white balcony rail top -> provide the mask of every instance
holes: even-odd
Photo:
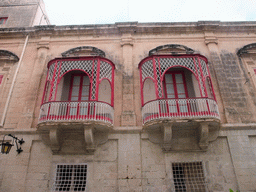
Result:
[[[49,102],[42,104],[41,109],[40,107],[39,123],[48,122],[57,122],[78,121],[88,121],[90,120],[95,121],[99,121],[107,123],[109,123],[113,126],[114,116],[114,112],[113,107],[108,104],[103,102],[93,101],[80,101],[76,102],[68,101],[52,101],[54,102]]]
[[[216,101],[212,99],[206,98],[187,98],[185,99],[160,99],[147,102],[142,108],[142,112],[143,124],[144,124],[152,120],[163,119],[184,119],[189,118],[187,119],[196,118],[213,118],[220,119],[218,108]]]

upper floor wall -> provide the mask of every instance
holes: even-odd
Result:
[[[30,31],[26,30],[30,34],[27,46],[25,50],[17,80],[14,89],[21,91],[24,96],[20,100],[19,105],[15,105],[18,100],[11,100],[10,105],[12,109],[19,118],[14,118],[14,113],[8,112],[5,123],[6,128],[36,127],[38,121],[39,113],[44,91],[44,87],[47,76],[47,64],[51,59],[63,57],[61,54],[73,48],[87,46],[96,47],[105,52],[105,56],[115,64],[114,97],[113,101],[114,107],[114,126],[141,126],[142,124],[140,75],[138,65],[143,59],[149,56],[149,51],[160,46],[168,44],[179,44],[193,49],[195,54],[199,54],[205,56],[208,60],[209,71],[212,83],[220,113],[220,118],[222,123],[251,123],[256,122],[255,117],[255,106],[253,100],[253,94],[255,94],[255,87],[246,82],[248,74],[246,73],[244,63],[240,61],[236,53],[242,47],[248,44],[254,43],[255,35],[255,29],[252,22],[229,23],[209,22],[191,23],[157,24],[119,23],[112,25],[80,26],[55,26],[35,27]],[[21,29],[17,29],[13,34],[2,32],[2,34],[5,38],[1,40],[0,48],[7,47],[9,51],[13,52],[20,56],[21,52],[17,52],[14,47],[18,44],[21,46],[26,39],[21,37]],[[184,75],[186,79],[189,94],[197,96],[193,91],[189,89],[190,84],[196,89],[201,87],[196,85],[195,77],[185,70]],[[233,34],[227,34],[226,31],[233,31]]]

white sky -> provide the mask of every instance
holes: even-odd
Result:
[[[184,22],[206,20],[235,21],[256,21],[256,0],[157,0],[153,1],[137,0],[44,0],[48,16],[52,25],[67,25],[100,24],[111,24],[118,22],[137,21],[141,23],[146,22]]]

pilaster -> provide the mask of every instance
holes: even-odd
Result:
[[[31,127],[33,121],[36,101],[41,98],[38,97],[38,90],[42,87],[38,86],[40,85],[41,78],[44,72],[44,68],[46,64],[46,60],[48,52],[49,46],[50,37],[48,36],[42,36],[40,41],[37,44],[37,58],[35,62],[34,67],[31,78],[29,78],[34,80],[30,82],[29,87],[26,96],[26,105],[24,105],[24,109],[22,115],[18,124],[18,128]]]
[[[123,88],[122,94],[123,92],[123,105],[121,119],[121,125],[124,126],[135,126],[136,124],[136,118],[134,106],[134,87],[133,66],[133,40],[131,32],[128,29],[128,33],[125,29],[121,28],[122,34],[123,32],[121,39],[121,44],[123,55],[122,53],[123,59],[123,68],[124,66],[123,75],[123,84],[122,88]]]

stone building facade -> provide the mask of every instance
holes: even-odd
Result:
[[[45,10],[45,6],[43,0],[1,0],[0,5],[0,28],[4,28],[23,27],[28,27],[38,25],[47,25],[51,24]],[[1,22],[1,19],[7,20],[2,22]]]
[[[0,191],[12,192],[19,191],[29,192],[52,191],[205,191],[212,192],[234,190],[245,192],[256,191],[256,102],[255,98],[256,90],[256,22],[227,22],[209,21],[170,23],[144,23],[130,22],[101,25],[56,26],[50,25],[32,26],[31,21],[22,26],[3,26],[0,31],[0,98],[1,138],[8,133],[24,139],[25,143],[21,146],[23,151],[19,155],[13,148],[9,154],[0,154]],[[11,20],[11,15],[2,15],[7,18]]]

